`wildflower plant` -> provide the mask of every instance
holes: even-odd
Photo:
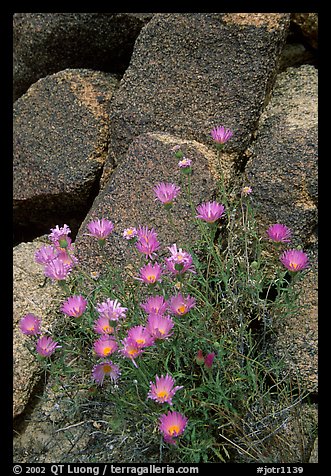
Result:
[[[59,323],[54,336],[44,336],[42,318],[29,314],[21,318],[20,327],[25,339],[33,343],[32,350],[61,388],[71,395],[73,409],[71,417],[93,419],[91,400],[110,409],[109,431],[105,431],[105,439],[127,427],[140,438],[152,460],[163,462],[226,462],[239,452],[245,453],[250,461],[262,461],[265,443],[272,445],[274,428],[270,428],[270,438],[248,442],[245,433],[245,419],[254,405],[266,406],[283,394],[283,367],[268,354],[268,338],[273,332],[271,315],[279,319],[298,310],[298,294],[294,287],[309,269],[308,254],[301,250],[287,249],[293,232],[284,224],[272,224],[261,237],[257,229],[252,202],[253,191],[247,183],[236,189],[226,190],[223,182],[219,184],[218,197],[208,202],[192,204],[190,193],[191,174],[194,164],[177,145],[172,150],[175,166],[183,171],[181,187],[163,181],[150,190],[151,196],[165,205],[164,216],[166,221],[169,204],[176,211],[176,197],[180,190],[190,202],[198,237],[189,247],[180,243],[162,243],[155,229],[133,224],[124,230],[117,230],[128,247],[133,245],[141,259],[130,279],[122,270],[109,265],[107,273],[95,279],[83,272],[75,256],[69,227],[65,225],[51,230],[50,244],[37,251],[35,258],[55,285],[59,282],[64,297],[59,306]],[[103,245],[105,240],[111,240],[114,226],[110,218],[93,220],[87,227],[88,236]],[[220,125],[211,132],[218,153],[234,133]],[[286,400],[288,406],[297,404],[298,398],[295,402]],[[103,454],[108,454],[107,443]]]

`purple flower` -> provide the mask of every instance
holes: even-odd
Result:
[[[127,337],[136,347],[141,348],[142,348],[154,345],[154,340],[148,329],[140,325],[130,328],[128,331]]]
[[[70,296],[61,306],[61,311],[68,316],[79,318],[84,312],[87,306],[87,300],[81,295]]]
[[[252,188],[248,186],[244,186],[242,189],[241,194],[242,192],[242,195],[246,197],[247,196],[251,194],[252,192]]]
[[[154,339],[165,339],[171,336],[172,332],[171,331],[174,326],[174,322],[170,317],[157,314],[149,314],[147,322],[147,328],[150,333]]]
[[[175,381],[171,376],[167,374],[164,378],[163,374],[160,378],[157,374],[154,381],[157,383],[150,382],[150,389],[146,397],[154,400],[159,403],[164,403],[166,402],[172,405],[172,399],[177,391],[183,388],[183,386],[174,386]]]
[[[277,242],[285,243],[290,242],[291,230],[284,225],[282,224],[274,224],[269,227],[266,232],[269,239],[273,241],[279,243]]]
[[[24,315],[23,317],[20,321],[19,326],[22,333],[26,335],[37,335],[41,333],[40,331],[41,319],[31,313]]]
[[[176,246],[178,245],[174,244],[168,248],[171,254],[171,257],[165,259],[165,262],[168,269],[170,271],[174,274],[182,274],[188,271],[195,273],[193,266],[193,261],[192,257],[189,253],[184,251],[180,247],[178,251]]]
[[[178,167],[182,169],[186,169],[191,167],[192,161],[193,160],[183,157],[183,159],[178,162]]]
[[[165,205],[170,206],[180,191],[180,187],[172,183],[166,183],[162,182],[157,185],[153,188],[154,193],[156,196],[156,200],[162,201],[161,202]]]
[[[102,385],[103,385],[104,377],[109,376],[112,381],[114,382],[117,380],[121,373],[119,367],[111,361],[105,361],[94,366],[92,370],[92,378],[97,384]]]
[[[109,220],[102,218],[101,220],[99,219],[94,220],[90,222],[87,226],[89,233],[86,233],[86,235],[94,237],[101,241],[104,241],[112,232],[114,228],[114,227],[113,223]]]
[[[304,252],[300,250],[291,249],[286,251],[280,256],[280,260],[285,267],[290,271],[295,272],[302,270],[308,267],[309,267],[309,262],[308,255]]]
[[[141,268],[139,277],[135,278],[147,284],[148,284],[152,285],[159,281],[161,281],[162,269],[160,265],[156,262],[154,263],[155,264],[149,263]]]
[[[229,129],[227,129],[223,126],[219,126],[214,128],[211,132],[212,139],[217,143],[219,144],[223,144],[227,142],[233,135],[233,132]]]
[[[144,254],[151,259],[152,259],[156,252],[159,248],[160,244],[157,238],[157,234],[153,227],[150,231],[147,227],[138,227],[137,234],[138,240],[136,243],[136,247],[138,251]]]
[[[51,242],[58,248],[67,248],[71,243],[71,239],[68,235],[72,232],[71,231],[68,225],[64,224],[63,228],[58,226],[57,224],[55,228],[51,228],[51,232],[48,236]]]
[[[98,312],[100,317],[107,318],[107,319],[117,321],[121,318],[125,318],[126,314],[127,308],[121,306],[121,305],[117,299],[113,300],[109,298],[103,302],[99,304],[97,304],[96,308]]]
[[[128,337],[125,337],[121,342],[123,346],[123,348],[119,351],[123,356],[131,359],[135,367],[139,367],[138,366],[135,361],[136,358],[143,352],[143,348],[137,345],[133,340]]]
[[[44,245],[35,252],[35,260],[38,264],[42,264],[44,265],[55,259],[58,255],[58,250],[52,245]]]
[[[114,327],[111,326],[110,323],[109,319],[106,317],[101,317],[95,321],[94,324],[94,331],[99,334],[103,335],[106,334],[108,335],[113,333],[114,331]]]
[[[162,414],[159,419],[159,429],[167,443],[174,444],[176,443],[175,438],[183,434],[187,424],[188,420],[184,415],[178,412],[172,411],[174,412],[168,411],[168,414]]]
[[[217,203],[219,202],[214,201],[212,202],[206,202],[199,205],[196,209],[198,213],[196,217],[208,223],[213,223],[220,218],[221,218],[225,210],[225,209],[224,205]]]
[[[103,335],[96,341],[95,342],[93,348],[96,354],[100,357],[107,357],[117,350],[118,348],[117,342],[116,342],[114,338],[107,335]]]
[[[178,295],[172,297],[169,302],[169,308],[172,313],[180,316],[184,315],[191,309],[195,306],[196,302],[194,298],[189,295],[188,294],[185,298],[181,293],[176,294]]]
[[[148,314],[154,314],[163,315],[167,308],[168,304],[165,300],[163,296],[152,296],[148,298],[148,299],[145,303],[141,303],[140,305],[144,311]]]
[[[39,338],[36,344],[36,349],[40,356],[47,357],[51,355],[52,355],[55,350],[60,347],[57,342],[56,342],[50,337],[44,336]]]
[[[58,281],[65,280],[71,271],[72,267],[68,264],[63,262],[60,258],[56,258],[45,265],[44,269],[44,273],[46,277],[48,277],[54,281]]]
[[[136,228],[134,227],[128,227],[130,228],[126,228],[123,232],[123,237],[127,239],[128,240],[130,240],[136,237],[137,237],[138,232]]]

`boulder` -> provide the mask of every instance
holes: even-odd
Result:
[[[129,62],[135,40],[144,24],[148,22],[152,15],[147,13],[53,13],[15,13],[13,17],[13,59],[14,101],[26,92],[28,88],[40,78],[68,68],[88,68],[122,74]]]
[[[24,410],[36,385],[39,381],[41,376],[41,369],[34,356],[28,349],[26,344],[31,338],[22,334],[19,328],[19,321],[25,314],[32,313],[36,315],[42,319],[42,330],[51,332],[56,322],[57,318],[55,311],[59,306],[58,304],[61,298],[61,292],[59,287],[48,282],[42,287],[44,280],[44,276],[42,266],[36,263],[34,259],[35,252],[45,243],[40,239],[27,243],[23,243],[13,248],[13,416],[16,417],[21,414]]]
[[[181,173],[178,167],[178,161],[171,149],[176,145],[180,145],[186,157],[192,159],[193,171],[191,189],[193,205],[212,198],[215,191],[215,180],[211,172],[214,156],[214,152],[195,141],[183,140],[179,138],[162,133],[149,133],[138,136],[132,143],[126,155],[113,172],[108,182],[99,194],[79,230],[75,243],[75,249],[81,265],[89,272],[94,271],[102,272],[107,261],[113,265],[122,267],[132,262],[132,247],[122,235],[125,228],[142,225],[150,228],[154,227],[158,235],[163,250],[167,252],[166,247],[176,243],[184,248],[188,241],[196,236],[195,225],[188,220],[192,213],[190,204],[185,194],[185,181],[181,182]],[[154,200],[153,187],[160,182],[172,182],[181,186],[181,191],[170,212],[174,225],[169,220],[169,216],[161,202]],[[84,235],[87,231],[87,223],[94,219],[102,217],[109,219],[114,223],[114,230],[107,240],[101,255],[97,240],[92,237]]]
[[[169,14],[156,14],[142,30],[135,44],[130,64],[125,73],[112,103],[110,147],[110,155],[104,174],[107,181],[109,169],[122,159],[131,141],[141,133],[160,131],[211,145],[210,130],[221,123],[235,132],[233,138],[226,146],[222,161],[232,164],[243,152],[249,143],[256,124],[274,80],[281,51],[285,41],[290,18],[289,14],[268,13],[246,14],[226,13],[173,13]]]
[[[251,148],[251,157],[247,163],[245,171],[250,185],[253,190],[252,196],[256,207],[256,215],[260,228],[260,234],[265,233],[266,228],[273,223],[282,223],[292,229],[293,237],[290,247],[302,246],[308,251],[312,266],[303,283],[302,302],[304,306],[296,315],[275,317],[273,327],[275,337],[271,351],[279,358],[283,360],[288,371],[292,374],[299,376],[305,389],[314,393],[317,388],[317,343],[318,339],[317,316],[317,254],[315,250],[317,243],[316,231],[317,225],[317,201],[318,197],[317,170],[318,141],[317,132],[317,70],[312,66],[306,65],[299,68],[290,68],[278,75],[271,99],[260,120],[256,139]]]
[[[260,119],[256,137],[250,148],[250,158],[246,165],[245,171],[249,184],[253,190],[253,196],[257,211],[257,216],[262,230],[274,223],[283,223],[293,230],[293,244],[306,246],[315,240],[315,231],[317,224],[317,207],[318,195],[317,172],[318,137],[318,112],[317,108],[318,88],[317,70],[313,66],[305,65],[298,68],[289,68],[278,75],[271,99]]]
[[[318,13],[291,13],[291,21],[295,27],[301,34],[308,44],[308,45],[314,49],[318,48]]]
[[[310,256],[311,268],[300,284],[300,298],[299,302],[300,306],[299,310],[290,316],[285,318],[276,314],[274,317],[273,328],[274,337],[270,344],[270,352],[283,362],[285,375],[289,373],[298,381],[302,392],[308,392],[316,396],[318,389],[318,280],[317,249],[314,252],[310,251]]]
[[[76,221],[83,218],[99,185],[99,180],[108,150],[109,102],[118,83],[114,76],[106,73],[88,70],[74,70],[68,69],[42,79],[29,88],[28,92],[14,103],[13,190],[15,232],[19,235],[21,230],[27,228],[34,230],[34,237],[48,232],[50,227],[63,224],[66,219],[71,226],[71,220]]]

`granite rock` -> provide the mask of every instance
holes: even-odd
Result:
[[[129,63],[135,39],[138,35],[142,26],[148,22],[153,14],[145,13],[53,13],[15,13],[13,17],[13,59],[14,101],[26,92],[29,87],[39,79],[46,76],[68,68],[87,68],[122,74]]]
[[[112,75],[97,71],[68,69],[42,79],[29,88],[28,92],[14,103],[13,190],[14,212],[14,226],[18,235],[20,229],[35,228],[35,236],[47,233],[49,228],[66,221],[76,220],[85,215],[99,186],[99,180],[108,150],[109,102],[119,81]]]
[[[126,155],[117,167],[93,204],[79,231],[75,242],[77,255],[82,266],[90,272],[97,270],[101,273],[104,269],[105,259],[113,265],[122,266],[132,262],[133,256],[130,244],[122,236],[124,229],[133,226],[137,227],[141,225],[155,228],[162,246],[163,250],[175,243],[184,248],[187,243],[196,236],[195,226],[188,220],[192,213],[190,204],[185,195],[185,181],[181,183],[181,172],[177,165],[178,161],[171,149],[176,145],[180,145],[186,157],[193,160],[193,171],[191,188],[192,202],[196,204],[212,198],[215,193],[215,179],[211,172],[214,158],[214,152],[198,142],[185,140],[162,133],[141,134],[133,141]],[[173,207],[170,211],[175,227],[169,221],[169,217],[162,204],[154,199],[153,188],[158,182],[172,182],[181,185],[182,189]],[[87,223],[93,219],[103,217],[110,219],[115,225],[114,230],[107,240],[101,256],[97,241],[94,237],[85,236]]]
[[[261,231],[273,223],[283,223],[293,230],[293,244],[306,246],[315,240],[315,232],[317,224],[317,208],[318,194],[317,171],[318,139],[318,113],[317,108],[318,82],[317,71],[313,66],[305,65],[298,68],[289,68],[278,75],[271,99],[260,118],[256,138],[250,147],[250,157],[246,165],[245,172],[249,183],[253,190],[253,195]]]
[[[23,243],[13,248],[13,416],[16,417],[23,412],[27,403],[28,403],[32,393],[41,376],[41,369],[36,359],[26,346],[27,341],[31,342],[31,338],[22,334],[19,328],[19,321],[25,314],[32,313],[36,315],[42,319],[42,328],[43,332],[51,332],[56,321],[56,316],[55,309],[58,308],[61,297],[61,293],[58,286],[47,282],[45,286],[41,287],[44,282],[44,277],[42,266],[34,261],[34,254],[41,246],[45,244],[42,240],[36,240],[33,242]]]
[[[148,24],[142,29],[136,41],[130,64],[122,79],[112,105],[110,136],[110,152],[104,173],[104,184],[114,164],[122,159],[131,141],[140,134],[147,132],[161,131],[208,145],[211,144],[210,130],[221,123],[234,131],[233,141],[227,144],[225,150],[230,153],[229,160],[234,161],[242,154],[249,143],[256,124],[274,80],[289,24],[289,14],[262,14],[172,13],[168,14],[155,14]]]

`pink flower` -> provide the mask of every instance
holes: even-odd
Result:
[[[233,132],[229,129],[227,129],[223,126],[219,126],[214,128],[211,132],[212,139],[217,143],[219,144],[223,144],[227,142],[233,135]]]
[[[100,357],[107,357],[117,350],[119,348],[118,347],[117,343],[113,337],[109,337],[108,335],[103,335],[95,342],[93,347],[96,354]]]
[[[48,277],[54,281],[58,281],[65,280],[70,273],[72,268],[69,264],[64,263],[61,259],[57,258],[55,258],[55,259],[46,264],[44,268],[44,273],[46,277]]]
[[[51,242],[58,248],[67,248],[71,243],[71,239],[68,235],[72,232],[71,231],[68,225],[64,224],[64,226],[60,228],[57,224],[55,228],[51,228],[51,232],[48,236]]]
[[[69,316],[77,318],[81,316],[84,312],[87,306],[87,300],[81,295],[70,296],[61,306],[61,311],[65,314]]]
[[[159,281],[161,281],[162,269],[160,265],[156,262],[154,264],[150,263],[149,263],[140,269],[140,277],[135,278],[147,284],[151,284],[152,285]]]
[[[101,220],[99,219],[94,220],[90,222],[87,226],[89,233],[86,233],[86,235],[94,237],[101,241],[104,241],[112,232],[114,228],[114,227],[113,223],[109,220],[102,218]]]
[[[246,197],[247,196],[251,194],[252,192],[252,188],[248,186],[244,186],[242,189],[241,194],[242,192],[242,195]]]
[[[35,261],[40,264],[47,264],[58,256],[58,250],[52,245],[44,245],[35,252]]]
[[[135,367],[139,367],[138,366],[135,361],[136,358],[143,352],[143,348],[138,346],[133,340],[128,337],[125,337],[121,342],[123,346],[123,348],[119,351],[123,356],[131,359]]]
[[[210,353],[205,357],[204,362],[206,368],[211,368],[215,357],[215,353],[213,352],[211,353]]]
[[[212,202],[207,202],[203,203],[196,208],[198,214],[196,217],[208,223],[213,223],[220,218],[221,218],[223,214],[225,209],[224,205],[218,203],[218,202],[214,201]]]
[[[168,304],[165,300],[163,296],[152,296],[148,298],[148,299],[145,303],[141,303],[140,305],[144,311],[148,314],[154,314],[163,315],[167,308]]]
[[[99,334],[103,335],[104,334],[112,334],[114,331],[114,327],[111,326],[108,318],[106,317],[101,317],[95,321],[94,324],[94,331]]]
[[[175,274],[182,274],[186,272],[186,271],[195,272],[193,268],[193,261],[192,257],[189,253],[184,251],[180,247],[178,251],[176,246],[178,245],[174,244],[168,248],[171,253],[171,257],[165,259],[166,267],[167,265],[168,270]]]
[[[51,355],[52,355],[55,350],[60,347],[57,342],[56,342],[50,337],[44,336],[39,338],[36,344],[36,349],[40,356],[47,357]]]
[[[191,309],[195,306],[196,302],[194,298],[189,295],[188,294],[185,298],[181,293],[176,294],[178,295],[172,297],[169,302],[169,308],[172,313],[180,316],[184,315]]]
[[[156,199],[154,200],[158,200],[160,201],[165,205],[170,206],[173,202],[177,196],[180,191],[180,187],[172,183],[167,183],[161,182],[153,188],[154,194],[156,195]]]
[[[181,168],[190,168],[192,163],[192,160],[190,159],[186,159],[188,158],[183,157],[183,159],[178,162],[178,167]]]
[[[309,267],[309,262],[308,255],[304,252],[300,250],[291,249],[291,250],[286,251],[280,256],[280,260],[285,267],[290,271],[295,272],[302,270],[308,267]]]
[[[159,403],[164,403],[166,402],[172,405],[172,399],[177,391],[183,388],[183,386],[174,386],[175,381],[171,376],[167,374],[164,378],[163,374],[160,378],[156,374],[156,383],[150,382],[150,389],[148,393],[147,397],[154,400]]]
[[[92,378],[97,384],[102,385],[103,385],[104,377],[109,376],[112,381],[114,382],[117,380],[121,373],[119,367],[111,361],[105,361],[94,366],[92,370]]]
[[[150,231],[147,227],[138,227],[137,234],[138,240],[136,243],[136,247],[138,251],[144,254],[151,259],[155,254],[155,253],[159,248],[160,244],[157,239],[157,235],[153,227]]]
[[[65,249],[59,248],[58,250],[58,254],[57,258],[65,264],[69,266],[72,268],[78,263],[78,259],[74,256],[72,252],[71,252],[73,248],[72,247]]]
[[[128,227],[130,228],[126,228],[123,232],[123,237],[127,239],[128,240],[130,240],[136,237],[138,233],[136,228],[134,227]]]
[[[188,420],[184,415],[178,412],[173,411],[168,411],[168,414],[162,414],[159,419],[159,430],[163,435],[164,439],[167,443],[174,444],[176,443],[175,438],[183,434],[187,424]]]
[[[280,224],[274,224],[269,227],[266,232],[269,239],[273,241],[279,243],[277,242],[285,243],[290,242],[291,230],[284,225]]]
[[[113,300],[112,301],[109,297],[106,301],[99,304],[97,304],[96,308],[98,312],[100,317],[106,318],[110,320],[118,321],[121,318],[125,319],[126,315],[127,308],[121,306],[121,305],[117,299]]]
[[[146,347],[151,346],[154,344],[154,340],[148,329],[140,325],[133,327],[129,329],[127,336],[128,340],[130,340],[133,344],[139,348],[143,348]]]
[[[147,328],[150,333],[154,339],[165,339],[171,336],[172,332],[171,331],[174,326],[174,322],[170,317],[157,314],[149,314],[147,321]]]
[[[41,319],[31,313],[24,315],[23,317],[20,321],[19,326],[22,333],[26,335],[37,335],[41,333],[40,328],[41,323]]]

